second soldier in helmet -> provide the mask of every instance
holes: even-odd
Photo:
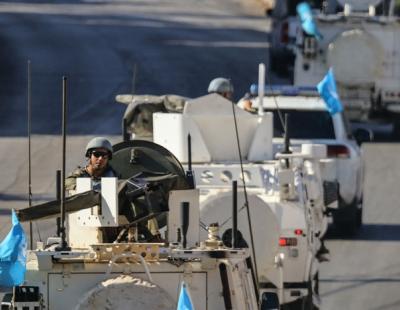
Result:
[[[233,95],[234,89],[232,84],[230,80],[222,77],[220,77],[213,79],[210,83],[208,89],[208,93],[215,93],[219,94],[225,98],[229,100],[233,100]]]

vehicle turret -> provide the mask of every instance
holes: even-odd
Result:
[[[217,226],[208,223],[209,236],[200,239],[199,200],[199,190],[188,186],[183,168],[174,155],[164,148],[151,142],[135,140],[113,145],[113,158],[110,165],[122,178],[102,178],[100,191],[91,191],[90,178],[77,178],[77,193],[66,199],[68,250],[59,250],[60,238],[52,237],[46,244],[40,243],[37,249],[28,252],[27,269],[24,284],[14,288],[13,293],[5,296],[2,302],[2,309],[28,308],[33,309],[159,309],[176,309],[178,294],[189,294],[194,309],[221,309],[229,305],[234,309],[259,309],[249,251],[245,248],[228,248],[221,243]],[[20,222],[55,217],[59,214],[60,201],[53,201],[27,209],[18,210]],[[148,225],[149,220],[156,220],[160,237],[156,240]]]

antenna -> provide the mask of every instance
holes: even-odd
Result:
[[[192,169],[192,160],[191,141],[191,137],[190,132],[187,137],[188,147],[188,169],[186,172],[186,178],[188,182],[191,189],[194,189],[195,187],[194,177]]]
[[[239,156],[241,172],[244,193],[246,212],[247,210],[247,216],[249,228],[251,243],[252,255],[254,263],[254,268],[255,276],[257,280],[256,282],[257,286],[256,288],[257,292],[259,290],[258,279],[258,272],[256,260],[254,241],[252,226],[249,207],[246,185],[244,174],[242,155],[240,145],[239,135],[238,130],[236,114],[235,109],[235,105],[233,101],[231,101],[235,130],[236,137]]]
[[[32,194],[31,165],[31,117],[31,105],[32,107],[31,100],[31,62],[32,61],[28,60],[27,65],[28,82],[27,84],[28,88],[27,92],[28,92],[27,104],[28,108],[27,107],[28,113],[28,208],[32,207]],[[30,221],[29,224],[30,249],[33,250],[33,226],[32,221]],[[36,227],[38,235],[39,241],[41,241],[40,231],[36,222]]]
[[[192,156],[191,147],[191,137],[190,132],[187,137],[188,141],[188,170],[191,171],[192,169],[192,158],[191,154]]]
[[[28,85],[27,83],[28,89],[28,96],[27,100],[28,110],[28,206],[32,208],[32,196],[31,175],[31,62],[29,59],[27,63]],[[30,247],[30,250],[33,250],[33,238],[32,225],[32,221],[30,221],[29,224]]]
[[[262,102],[263,102],[261,98],[260,99],[260,95],[261,93],[263,97],[264,96],[265,84],[264,86],[265,80],[265,66],[262,62],[260,65],[259,63],[259,79],[258,88],[259,102],[259,106],[258,111],[259,109],[259,115],[263,115],[261,114],[260,113],[260,107],[262,107],[263,106]],[[280,109],[277,102],[275,93],[274,92],[272,87],[271,82],[269,79],[269,75],[267,75],[268,80],[267,83],[270,88],[271,92],[277,111],[278,115],[283,131],[285,131],[285,125],[281,110]],[[262,90],[259,89],[262,88]]]
[[[122,120],[122,138],[124,142],[126,142],[130,140],[130,135],[128,132],[128,124],[125,114]],[[137,64],[135,63],[133,67],[132,80],[132,87],[131,91],[132,95],[132,99],[136,91],[136,84],[137,68]],[[133,98],[132,101],[133,103]]]
[[[290,117],[289,114],[285,113],[285,119],[284,136],[284,149],[282,153],[285,154],[290,154],[291,152],[289,148],[290,146],[289,127],[289,121]]]
[[[134,63],[133,69],[132,80],[132,94],[133,96],[136,92],[136,87],[137,71],[137,63]]]
[[[182,234],[183,238],[182,243],[183,248],[186,248],[187,244],[187,235],[189,224],[189,202],[182,202],[181,205],[181,222]]]
[[[238,231],[237,226],[238,226],[237,222],[238,218],[237,203],[237,182],[235,179],[232,183],[233,198],[232,211],[232,248],[237,248],[238,244],[237,235]]]
[[[66,241],[65,224],[65,173],[66,151],[66,136],[67,102],[66,94],[67,90],[67,78],[63,75],[62,94],[62,159],[61,182],[61,190],[60,188],[61,196],[61,224],[60,228],[61,238],[61,245],[55,249],[58,251],[68,251],[72,248],[69,248]]]
[[[57,170],[56,173],[56,200],[60,202],[61,200],[61,170]],[[56,221],[57,229],[56,231],[57,237],[60,237],[60,233],[61,225],[60,227],[61,222],[61,218],[57,216]]]

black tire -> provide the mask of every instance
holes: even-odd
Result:
[[[396,119],[393,122],[392,136],[392,140],[395,141],[400,141],[400,120]]]
[[[318,295],[317,298],[319,298],[319,274],[318,272],[314,275],[314,279],[309,281],[308,286],[308,295],[303,299],[302,310],[319,310],[319,307],[315,305],[313,301],[314,297],[314,294]]]
[[[314,293],[318,295],[317,299],[318,297],[319,299],[319,275],[320,274],[316,273],[313,280],[308,281],[308,292],[307,296],[306,296],[288,304],[286,304],[282,305],[281,310],[319,310],[319,307],[316,306],[313,301],[314,297]]]
[[[361,228],[362,224],[362,208],[359,208],[357,201],[347,205],[341,202],[338,210],[333,211],[333,220],[335,229],[337,233],[347,236],[352,236]]]

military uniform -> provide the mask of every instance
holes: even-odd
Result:
[[[65,183],[65,188],[67,191],[71,191],[76,190],[76,178],[85,177],[91,178],[92,180],[92,185],[94,190],[100,190],[101,182],[101,177],[107,177],[118,177],[115,171],[109,166],[108,166],[102,176],[100,177],[96,177],[92,176],[87,172],[86,167],[79,167],[75,170],[66,178]]]

